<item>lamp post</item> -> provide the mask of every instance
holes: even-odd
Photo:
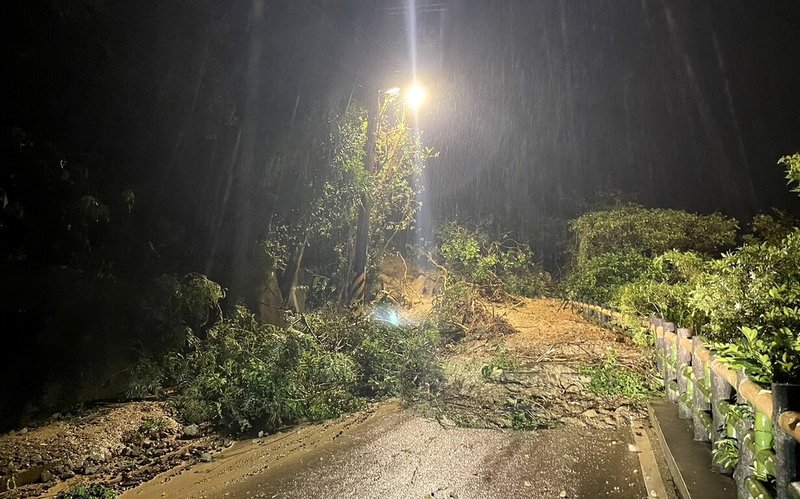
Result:
[[[368,246],[370,227],[370,200],[368,195],[365,191],[361,196],[359,208],[353,264],[353,276],[348,293],[350,304],[359,309],[363,308],[365,303],[367,272]],[[368,174],[374,173],[376,169],[376,146],[379,133],[383,101],[386,97],[399,94],[401,90],[397,87],[379,90],[370,100],[368,104],[367,139],[364,167]],[[404,100],[412,109],[416,110],[424,98],[424,91],[418,85],[414,85],[406,91]]]

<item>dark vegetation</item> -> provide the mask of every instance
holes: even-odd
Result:
[[[189,334],[186,347],[170,351],[157,360],[143,360],[132,375],[132,396],[165,395],[186,422],[195,423],[210,422],[222,424],[236,431],[243,431],[253,427],[270,431],[304,420],[314,421],[333,417],[362,406],[366,400],[390,396],[415,397],[417,390],[435,390],[440,376],[436,355],[438,336],[434,329],[395,326],[358,317],[336,316],[323,312],[292,317],[287,328],[262,323],[243,307],[235,315],[212,326],[204,340]]]
[[[741,238],[741,244],[735,247],[736,221],[719,215],[700,216],[669,210],[650,210],[628,206],[586,214],[572,224],[577,243],[575,265],[565,284],[569,296],[611,304],[628,315],[627,325],[637,331],[642,342],[652,341],[638,323],[637,317],[654,315],[691,329],[705,337],[720,358],[737,369],[743,369],[754,380],[761,383],[800,381],[800,235],[795,219],[781,212],[753,218],[750,233]],[[796,186],[800,179],[800,154],[781,158],[780,163],[787,171],[787,179]]]
[[[161,279],[172,299],[158,301],[165,306],[153,308],[167,331],[184,335],[183,344],[162,354],[141,360],[132,375],[130,396],[164,396],[187,423],[213,422],[238,432],[254,427],[270,431],[298,422],[330,418],[363,406],[365,402],[393,395],[409,399],[436,392],[443,376],[437,352],[442,341],[456,341],[469,333],[488,333],[509,330],[506,322],[494,316],[484,300],[504,300],[516,293],[535,296],[544,292],[543,272],[534,264],[532,251],[520,242],[492,241],[485,233],[450,224],[442,230],[432,263],[441,271],[442,289],[435,299],[431,316],[419,326],[391,324],[373,317],[337,312],[334,302],[314,312],[301,314],[286,312],[282,325],[266,324],[243,306],[198,334],[189,322],[208,324],[207,310],[216,310],[223,296],[217,285],[201,276],[188,276],[181,281],[170,278]]]

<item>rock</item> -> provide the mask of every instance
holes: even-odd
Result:
[[[205,452],[200,455],[200,460],[207,463],[212,461],[212,456],[210,453],[206,452]]]
[[[183,428],[183,433],[184,437],[193,438],[199,435],[199,429],[197,425],[195,424],[191,424],[189,425],[185,425]]]
[[[582,416],[589,418],[596,418],[598,414],[597,413],[594,409],[589,409],[581,413]]]
[[[567,497],[567,493],[566,490],[562,490],[559,494],[560,499],[561,498],[563,498]]]
[[[440,423],[443,427],[448,428],[452,428],[458,425],[451,419],[446,416],[447,415],[442,415],[439,420]]]
[[[51,419],[56,420],[60,419],[62,416],[63,415],[59,412],[55,412],[51,417]]]
[[[98,472],[98,468],[96,465],[90,464],[88,464],[84,466],[83,470],[82,470],[84,475],[92,475]]]
[[[101,450],[95,450],[90,453],[89,458],[90,459],[96,463],[106,462],[106,453]]]
[[[52,481],[53,477],[52,473],[47,470],[45,470],[41,473],[40,480],[43,482],[47,482]]]
[[[18,433],[21,434],[25,434],[29,431],[27,427],[20,429]]]
[[[259,438],[263,438],[264,435],[264,431],[263,430],[258,432],[258,436]]]
[[[628,444],[628,449],[630,452],[634,452],[636,453],[640,452],[639,448],[635,445],[631,444]]]

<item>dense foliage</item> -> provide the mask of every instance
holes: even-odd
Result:
[[[611,252],[589,259],[580,268],[570,273],[566,278],[565,285],[571,296],[584,298],[603,303],[607,303],[618,291],[621,286],[638,278],[648,269],[649,259],[634,250],[626,253]]]
[[[567,282],[568,289],[576,295],[582,294],[618,307],[628,318],[625,325],[633,329],[643,341],[642,330],[634,317],[654,315],[692,329],[706,338],[719,359],[761,383],[800,381],[800,229],[792,226],[796,219],[780,212],[755,217],[752,224],[753,233],[744,238],[742,246],[717,258],[710,258],[709,245],[694,244],[695,251],[687,250],[689,238],[673,238],[673,242],[684,241],[673,250],[662,251],[661,243],[644,245],[624,256],[612,250],[599,256],[577,257],[578,266]],[[587,220],[593,220],[592,231],[600,227],[611,228],[589,238],[602,247],[622,224],[635,232],[626,236],[629,241],[662,241],[653,235],[657,230],[632,223],[621,224],[616,217],[609,221],[610,211],[583,217],[575,226],[580,231],[587,230]],[[731,223],[715,215],[703,224],[710,233],[710,240],[727,244]],[[780,164],[788,169],[787,177],[792,183],[800,180],[800,155],[781,158]],[[599,250],[593,247],[584,251],[590,255]],[[688,220],[687,216],[681,215],[678,220]]]
[[[487,296],[492,296],[499,292],[531,297],[541,295],[544,291],[546,283],[542,269],[536,264],[533,252],[529,246],[506,237],[493,241],[485,230],[477,229],[469,229],[451,222],[442,226],[438,232],[438,251],[445,269],[455,277],[474,284]]]
[[[214,233],[213,243],[203,247],[200,234],[188,235],[172,214],[158,210],[151,192],[121,176],[108,176],[110,168],[101,157],[64,152],[16,127],[3,131],[0,146],[12,168],[0,175],[0,267],[5,278],[0,286],[0,308],[9,329],[24,330],[27,335],[14,335],[12,349],[26,353],[1,368],[14,389],[0,395],[0,405],[23,407],[23,401],[44,405],[47,411],[88,399],[115,397],[126,384],[124,375],[140,353],[156,353],[181,341],[187,331],[201,338],[225,314],[232,315],[240,303],[257,313],[262,320],[273,320],[263,309],[289,308],[293,289],[301,288],[313,307],[341,299],[349,279],[357,213],[364,197],[371,201],[370,261],[371,265],[395,243],[402,247],[418,208],[418,179],[426,160],[434,154],[405,119],[403,102],[385,101],[376,146],[377,171],[369,175],[364,169],[367,111],[353,102],[345,113],[327,115],[319,136],[327,138],[308,151],[307,168],[298,176],[294,170],[269,178],[288,188],[269,198],[272,206],[250,205],[247,213],[263,213],[258,217],[248,216],[247,224],[229,218],[235,210],[221,208],[212,218],[195,224]],[[243,175],[220,180],[218,191],[234,197],[255,186],[240,186]],[[33,366],[26,352],[51,365],[52,376]],[[0,414],[0,426],[14,422],[18,413]],[[73,385],[62,380],[81,379]]]
[[[579,268],[595,257],[611,253],[623,253],[635,252],[651,258],[670,250],[690,250],[715,257],[721,250],[734,246],[738,224],[734,219],[719,214],[699,215],[678,210],[662,209],[650,209],[635,205],[623,205],[613,209],[591,212],[583,215],[572,222],[570,227],[576,238],[575,257]]]
[[[701,255],[713,257],[722,249],[730,247],[735,243],[737,224],[735,220],[718,214],[698,215],[677,210],[649,209],[635,205],[623,205],[616,208],[586,213],[571,223],[571,229],[576,238],[573,266],[565,282],[567,294],[571,297],[607,303],[616,295],[624,284],[635,282],[647,272],[651,259],[670,251],[689,251]]]
[[[210,329],[205,340],[189,334],[185,347],[171,351],[158,360],[145,360],[137,367],[132,386],[133,395],[170,394],[170,400],[187,422],[212,421],[243,431],[253,425],[270,430],[303,420],[317,420],[331,417],[361,406],[365,399],[391,395],[412,396],[419,389],[431,389],[439,382],[439,369],[435,354],[438,338],[434,330],[397,327],[369,320],[318,314],[295,317],[291,327],[285,329],[261,323],[250,313],[240,308],[235,316],[221,321]]]

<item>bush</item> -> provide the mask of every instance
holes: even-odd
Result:
[[[778,160],[778,165],[784,167],[787,172],[786,177],[789,183],[799,184],[792,188],[792,191],[800,193],[800,153],[794,153],[796,154],[784,156]]]
[[[735,220],[718,214],[699,215],[677,210],[649,209],[636,205],[622,205],[612,209],[590,212],[571,222],[571,229],[576,238],[573,267],[565,282],[567,294],[572,299],[589,299],[604,303],[612,302],[626,284],[632,284],[625,292],[625,300],[633,302],[651,292],[663,298],[664,304],[675,302],[675,293],[663,284],[672,284],[670,274],[679,274],[683,265],[686,272],[692,272],[691,265],[697,265],[704,257],[716,254],[720,249],[733,246],[736,236],[737,224]],[[631,302],[629,308],[637,310],[655,307],[662,315],[663,309],[660,303],[644,304]],[[680,255],[690,255],[681,260],[673,260]],[[672,255],[659,259],[660,255]]]
[[[742,368],[754,379],[763,383],[775,381],[796,382],[800,380],[800,340],[797,333],[800,329],[800,230],[795,230],[778,245],[767,244],[749,245],[714,262],[711,269],[700,278],[691,295],[690,305],[704,314],[707,319],[700,331],[714,342],[711,346],[723,360],[737,368]]]
[[[209,421],[244,430],[256,423],[270,430],[300,421],[326,419],[361,406],[365,397],[379,397],[391,395],[411,396],[419,388],[429,389],[438,383],[440,374],[435,352],[439,339],[433,331],[395,327],[359,319],[335,318],[322,315],[299,316],[292,327],[285,329],[259,323],[252,314],[241,308],[235,317],[221,321],[211,329],[204,340],[188,334],[186,347],[168,353],[160,361],[144,360],[137,371],[147,376],[134,378],[132,389],[134,395],[157,393],[167,387],[175,391],[171,401],[186,422]]]
[[[752,234],[744,235],[743,240],[748,244],[759,244],[763,242],[773,245],[779,245],[783,239],[793,232],[798,225],[799,220],[780,210],[774,209],[772,214],[761,214],[754,216],[751,225]]]
[[[624,253],[606,253],[589,259],[579,268],[569,274],[565,283],[568,295],[573,299],[590,300],[602,303],[608,303],[615,296],[622,285],[635,281],[647,271],[650,265],[650,260],[641,254],[632,251]]]
[[[709,271],[700,277],[691,297],[691,306],[703,312],[709,318],[701,331],[711,339],[727,341],[737,336],[740,326],[762,327],[766,330],[775,330],[786,327],[796,331],[800,328],[800,230],[796,230],[776,246],[765,243],[758,245],[748,245],[713,262]]]
[[[545,283],[544,274],[534,260],[534,255],[529,246],[507,238],[500,240],[492,240],[483,230],[471,230],[453,223],[447,223],[438,230],[439,245],[438,250],[446,269],[460,278],[478,286],[484,295],[492,296],[499,291],[512,294],[532,297],[540,295],[544,292]]]
[[[662,254],[670,250],[693,251],[710,256],[715,256],[722,250],[734,246],[738,225],[734,219],[719,214],[699,215],[678,210],[660,209],[649,209],[636,205],[625,205],[608,210],[589,212],[571,222],[570,228],[576,238],[575,256],[577,268],[581,268],[593,258],[610,253],[625,254],[637,253],[650,257]]]
[[[695,281],[701,277],[708,266],[708,261],[700,255],[694,252],[670,251],[652,260],[648,269],[636,280],[621,286],[611,300],[611,304],[618,308],[624,314],[636,317],[656,316],[686,327],[697,328],[704,316],[689,304]]]

